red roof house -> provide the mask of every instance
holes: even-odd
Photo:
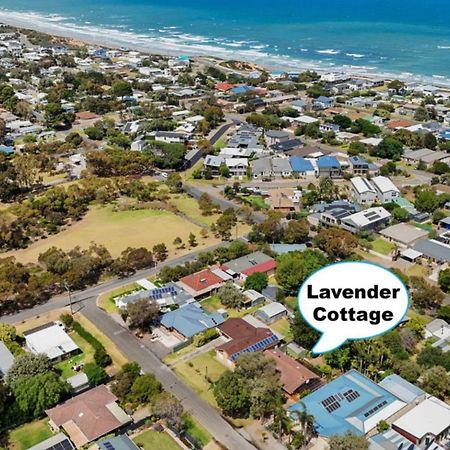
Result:
[[[225,280],[215,273],[208,269],[184,277],[179,280],[177,284],[190,294],[195,298],[204,296],[219,288],[225,281]]]

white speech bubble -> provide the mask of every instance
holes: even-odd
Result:
[[[370,338],[383,334],[394,328],[406,315],[409,305],[409,295],[406,287],[399,277],[390,271],[378,265],[366,262],[344,262],[333,264],[318,270],[305,280],[298,293],[298,303],[299,311],[309,325],[323,334],[312,350],[316,354],[326,353],[339,347],[348,340],[354,340]]]

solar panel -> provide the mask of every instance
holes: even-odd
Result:
[[[348,402],[350,403],[360,397],[360,396],[359,392],[355,391],[352,389],[349,390],[343,393],[343,395]]]

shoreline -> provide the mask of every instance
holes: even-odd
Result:
[[[406,82],[432,85],[445,90],[450,90],[450,78],[442,78],[435,76],[386,71],[373,67],[350,65],[338,65],[330,63],[327,67],[311,60],[302,60],[287,56],[280,56],[253,50],[239,50],[209,45],[204,45],[200,43],[196,45],[175,43],[169,39],[161,39],[135,33],[131,31],[122,31],[112,28],[104,28],[100,26],[85,26],[61,22],[61,16],[46,16],[30,12],[26,13],[10,11],[0,9],[0,23],[22,29],[26,29],[65,39],[73,40],[84,44],[114,49],[125,49],[140,52],[146,54],[155,54],[163,56],[178,56],[185,54],[200,61],[203,57],[221,62],[228,60],[236,60],[259,66],[269,71],[276,70],[282,70],[288,72],[297,72],[312,70],[320,74],[333,72],[346,74],[350,76],[378,80],[389,80],[398,79]]]

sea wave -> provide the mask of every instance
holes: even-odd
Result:
[[[438,49],[442,49],[449,50],[450,48],[450,46],[448,46],[438,45],[437,47]]]
[[[363,58],[366,56],[363,54],[351,53],[347,53],[344,55],[351,57],[359,59],[359,58]]]
[[[359,65],[340,65],[328,58],[324,61],[286,55],[278,52],[276,44],[272,46],[251,40],[231,40],[220,37],[209,37],[181,32],[179,27],[172,26],[162,27],[158,29],[147,29],[148,34],[132,32],[129,28],[122,28],[123,24],[112,27],[101,26],[77,22],[72,18],[54,15],[48,16],[32,12],[15,12],[0,8],[0,21],[15,26],[34,29],[38,31],[87,42],[96,45],[133,49],[144,52],[172,55],[186,54],[192,56],[211,56],[224,59],[240,59],[273,69],[294,71],[307,70],[315,70],[321,73],[328,71],[347,71],[353,75],[378,75],[385,78],[400,78],[406,80],[422,81],[426,82],[432,80],[436,83],[436,78],[414,74],[382,71],[379,67]],[[340,54],[340,50],[331,48],[315,50],[318,54],[333,56]],[[439,85],[450,86],[450,78],[439,79]],[[299,48],[298,54],[309,52],[308,48]],[[364,56],[356,53],[348,54],[357,59]]]

